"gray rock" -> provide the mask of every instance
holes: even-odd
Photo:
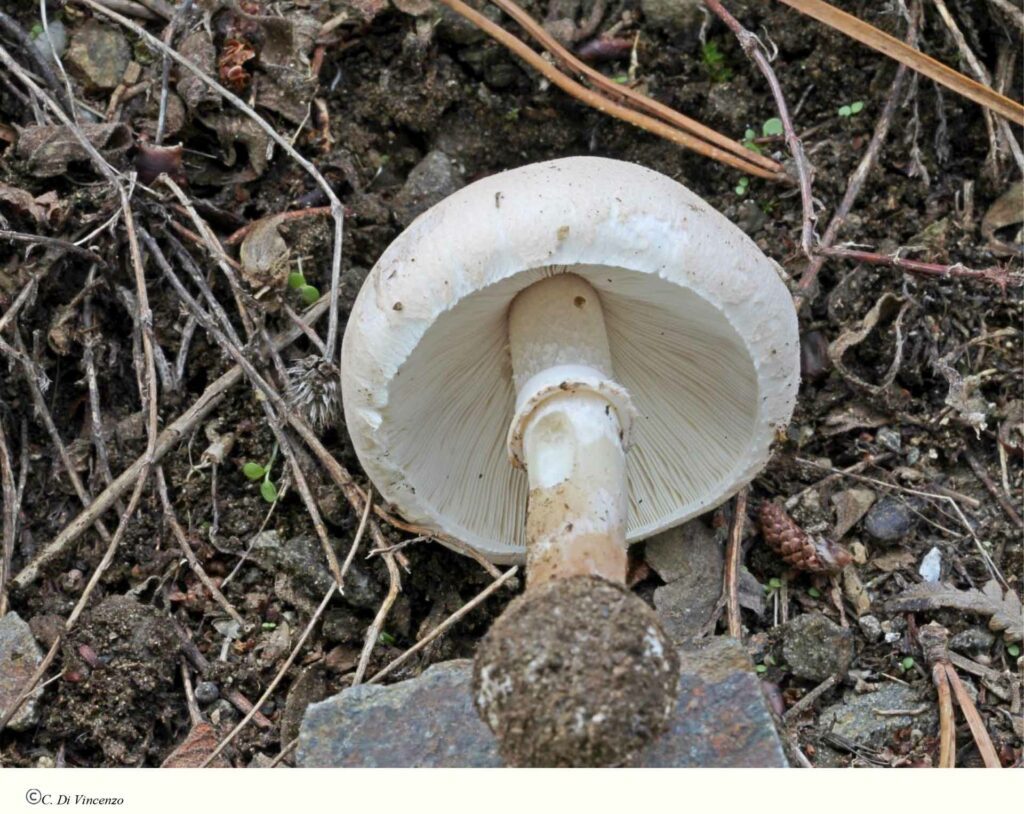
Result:
[[[131,48],[119,30],[89,19],[74,32],[65,59],[69,71],[82,81],[87,91],[110,90],[116,88],[121,81],[131,59]]]
[[[899,431],[886,427],[882,427],[876,433],[876,440],[884,447],[893,452],[900,452],[902,441]]]
[[[359,685],[309,707],[302,721],[297,750],[297,764],[304,767],[497,767],[502,765],[490,729],[476,716],[471,693],[471,661],[457,660],[431,666],[419,677],[389,686]]]
[[[420,677],[385,687],[360,685],[308,708],[300,730],[296,764],[308,767],[497,767],[502,765],[492,733],[474,711],[471,690],[472,665],[465,659],[430,666]],[[709,641],[703,649],[681,652],[680,696],[668,731],[638,758],[638,766],[766,767],[787,765],[780,741],[745,649],[738,643],[725,637]]]
[[[921,730],[926,736],[935,734],[937,730],[937,706],[933,701],[922,697],[911,687],[889,682],[874,692],[852,696],[823,710],[819,719],[819,725],[823,733],[830,733],[853,744],[874,748],[883,748],[897,730],[909,727]],[[916,715],[892,715],[894,711],[919,711]]]
[[[195,687],[194,694],[197,702],[204,706],[212,703],[219,698],[219,689],[217,683],[210,681],[201,681]]]
[[[0,714],[4,713],[16,700],[24,684],[32,675],[41,661],[43,655],[27,623],[14,611],[7,613],[0,621]],[[37,687],[9,722],[8,727],[16,731],[24,731],[36,723],[39,716],[37,702],[43,691],[42,687]]]
[[[755,201],[749,199],[740,203],[737,209],[736,224],[748,235],[753,236],[760,231],[767,221],[767,215]]]
[[[886,497],[876,503],[868,512],[864,519],[864,530],[874,539],[881,542],[895,542],[909,534],[914,525],[914,517],[909,507],[900,500],[890,497]]]
[[[641,8],[646,22],[654,28],[675,34],[683,33],[688,31],[697,32],[704,18],[703,5],[702,0],[641,0]]]
[[[882,637],[884,632],[880,622],[874,615],[864,615],[858,619],[858,624],[862,632],[870,642],[878,642]]]
[[[646,562],[669,584],[657,588],[654,593],[655,607],[668,633],[680,644],[694,636],[707,621],[721,594],[724,553],[722,543],[704,522],[698,519],[660,534],[648,541],[645,551]]]
[[[312,535],[303,535],[284,541],[276,531],[265,531],[258,535],[252,545],[250,557],[260,568],[279,577],[284,576],[290,580],[292,588],[305,596],[308,600],[319,601],[332,583],[320,541]],[[383,595],[383,590],[368,567],[357,558],[346,575],[343,593],[346,602],[355,607],[369,610],[378,608]],[[335,552],[340,554],[342,546],[340,540],[330,539]]]
[[[393,204],[396,216],[403,226],[409,225],[418,215],[464,186],[465,180],[461,170],[449,156],[440,150],[431,150],[410,173],[405,184],[395,197]]]
[[[853,656],[853,635],[852,630],[841,628],[818,611],[800,616],[783,626],[783,657],[791,672],[798,677],[816,681],[821,681],[834,674],[845,675]]]
[[[43,31],[40,24],[40,30],[32,37],[33,45],[44,58],[52,61],[54,50],[58,56],[64,55],[67,45],[67,31],[62,21],[50,18],[47,22],[47,29]],[[47,39],[47,30],[49,35]]]
[[[667,583],[684,578],[692,580],[698,577],[714,578],[713,574],[703,569],[709,567],[721,573],[724,560],[722,543],[716,539],[714,532],[702,519],[697,519],[658,534],[646,541],[644,557],[648,565]]]
[[[995,642],[995,635],[982,628],[969,628],[954,635],[949,642],[949,647],[954,650],[963,653],[976,654],[989,652]]]

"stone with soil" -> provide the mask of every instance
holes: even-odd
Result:
[[[914,527],[914,517],[908,506],[903,502],[897,499],[887,497],[877,502],[868,512],[863,521],[864,530],[873,538],[880,542],[895,542],[905,537]]]
[[[472,663],[465,659],[434,664],[418,677],[388,686],[360,685],[308,708],[301,728],[296,755],[299,767],[498,767],[503,765],[493,734],[474,711],[472,695]],[[744,648],[737,641],[724,637],[712,639],[701,649],[680,651],[680,676],[674,712],[664,733],[635,759],[633,765],[650,767],[783,767],[788,764],[757,678]]]
[[[823,733],[830,734],[855,745],[872,748],[882,748],[898,730],[913,727],[928,736],[937,734],[937,706],[932,699],[920,695],[914,688],[894,683],[887,683],[874,692],[851,696],[843,701],[825,708],[819,719],[819,726]]]
[[[68,70],[83,82],[87,91],[113,90],[120,84],[131,58],[131,50],[126,39],[118,30],[94,21],[87,21],[78,28],[72,37],[65,59]]]
[[[18,697],[22,688],[36,670],[43,656],[42,652],[34,637],[28,624],[13,610],[0,619],[0,715],[4,715]],[[16,731],[24,731],[35,725],[39,717],[37,702],[43,691],[42,687],[36,687],[9,722],[7,727]]]
[[[832,675],[844,675],[849,667],[854,653],[852,631],[838,626],[818,611],[800,616],[785,625],[783,631],[783,655],[791,673],[797,677],[821,682]]]
[[[432,150],[417,164],[409,174],[405,184],[395,197],[393,204],[397,219],[403,226],[407,226],[420,214],[461,188],[465,183],[462,171],[454,160],[440,150]]]

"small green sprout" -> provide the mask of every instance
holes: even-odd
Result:
[[[908,671],[912,669],[915,665],[915,661],[913,657],[907,656],[901,661],[900,666],[903,671]]]
[[[768,668],[766,665],[762,664],[755,665],[755,670],[758,674],[762,674],[767,672]]]
[[[243,476],[252,481],[262,480],[260,487],[260,494],[266,502],[273,504],[278,498],[278,491],[276,486],[270,478],[271,470],[277,454],[278,449],[275,442],[269,461],[264,465],[251,461],[246,462],[242,467]]]
[[[814,587],[808,588],[808,595],[816,599],[820,598],[822,595],[820,590]]]
[[[277,628],[277,624],[273,622],[261,622],[261,629],[265,631],[272,631]]]
[[[782,581],[778,578],[774,577],[769,580],[768,586],[773,590],[779,590],[782,586]]]
[[[385,631],[382,631],[379,636],[379,643],[387,645],[394,645],[397,641],[395,637]]]
[[[288,276],[288,287],[297,290],[306,305],[310,305],[316,302],[320,297],[320,292],[315,286],[308,284],[301,270],[292,272]]]
[[[1016,644],[1009,644],[1006,648],[1008,654],[1013,658],[1018,658],[1021,653],[1020,647]]]
[[[725,63],[725,56],[720,50],[715,40],[708,40],[702,47],[701,55],[703,64],[712,82],[719,83],[727,82],[732,78],[733,72]]]
[[[761,148],[755,141],[757,136],[756,131],[751,128],[746,128],[741,144],[747,149],[758,154],[763,154],[763,150]]]
[[[743,197],[747,194],[749,185],[749,177],[743,176],[738,182],[734,190],[735,194],[740,197]]]
[[[773,117],[764,122],[762,126],[762,132],[765,137],[778,136],[782,135],[784,131],[783,124],[780,118]]]
[[[261,465],[252,461],[244,463],[242,470],[246,478],[253,481],[259,480],[265,476],[267,470]]]
[[[861,101],[856,101],[848,105],[841,106],[838,110],[838,115],[842,118],[849,118],[858,114],[864,109],[864,103]]]

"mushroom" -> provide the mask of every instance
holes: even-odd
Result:
[[[674,647],[648,605],[624,588],[628,545],[708,511],[738,491],[763,468],[775,433],[789,421],[800,379],[796,311],[777,267],[732,223],[679,183],[639,165],[593,157],[575,157],[526,166],[474,182],[423,213],[383,254],[356,298],[341,351],[343,402],[348,431],[363,467],[380,491],[409,521],[459,539],[496,563],[527,562],[527,586],[482,641],[474,668],[474,698],[481,715],[495,732],[505,761],[514,765],[622,765],[660,730],[674,706],[678,667]]]

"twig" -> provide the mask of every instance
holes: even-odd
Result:
[[[17,518],[20,507],[10,453],[2,418],[0,416],[0,487],[3,500],[0,521],[2,528],[2,552],[0,552],[0,619],[6,614],[8,606],[7,584],[14,550]]]
[[[282,223],[293,220],[327,215],[331,213],[330,207],[312,207],[307,209],[292,210],[269,216],[276,218],[276,223]],[[258,221],[253,221],[238,229],[222,241],[225,246],[234,246],[241,242],[256,225]]]
[[[511,0],[490,0],[511,17],[571,73],[584,76],[598,89],[612,98],[622,98],[625,103],[679,129],[693,134],[734,154],[775,173],[782,173],[783,167],[770,158],[760,154],[667,106],[610,79],[580,59],[565,47],[526,12]]]
[[[65,551],[74,541],[135,484],[142,471],[145,457],[138,459],[115,479],[113,483],[96,497],[85,511],[81,512],[16,575],[12,583],[17,588],[22,589],[34,582],[43,567]],[[208,386],[191,407],[164,429],[157,439],[152,462],[157,462],[172,449],[198,424],[205,420],[219,404],[229,390],[243,378],[242,368],[236,365]],[[296,340],[302,333],[296,328],[291,328],[280,335],[274,344],[283,348]],[[317,303],[306,314],[308,322],[315,322],[326,310],[326,303]]]
[[[161,80],[161,90],[159,102],[157,125],[154,142],[158,146],[162,144],[164,133],[169,92],[170,57],[165,53],[162,57]],[[193,0],[183,0],[174,13],[163,34],[163,40],[170,48],[178,26],[184,19],[191,9]]]
[[[969,452],[965,452],[965,456],[972,470],[985,487],[996,500],[1013,523],[1020,528],[1024,528],[1024,521],[1002,491],[998,488],[989,476],[981,462]]]
[[[181,657],[180,662],[180,669],[190,720],[193,727],[204,721],[203,717],[199,709],[196,699],[188,667],[188,663],[186,657]]]
[[[938,768],[955,768],[955,730],[953,704],[950,689],[946,665],[937,661],[932,666],[932,679],[938,693],[939,709],[940,752]]]
[[[803,712],[812,706],[815,701],[834,686],[839,679],[839,675],[833,674],[828,677],[818,685],[807,693],[794,704],[790,709],[785,712],[783,718],[786,723],[790,723],[792,721]]]
[[[201,768],[208,766],[234,739],[247,725],[254,715],[256,711],[264,705],[294,662],[317,622],[322,615],[337,589],[337,583],[333,582],[308,623],[301,636],[286,660],[254,706],[220,743],[212,753],[201,763]]]
[[[970,269],[958,263],[949,265],[930,263],[906,259],[895,255],[887,255],[841,247],[831,247],[818,250],[823,255],[844,258],[866,263],[897,268],[911,273],[946,278],[959,278],[979,280],[993,284],[1004,290],[1011,285],[1018,286],[1024,283],[1024,276],[1011,274],[1009,267],[997,266],[981,269]]]
[[[364,505],[364,509],[359,524],[348,553],[341,569],[342,580],[351,566],[358,548],[366,529],[371,509],[373,505],[372,492],[368,491]],[[344,594],[342,581],[342,593]]]
[[[492,582],[472,599],[448,617],[415,644],[367,680],[366,683],[371,684],[380,680],[403,664],[410,658],[441,635],[494,593],[518,573],[519,567],[513,566]]]
[[[184,629],[177,621],[172,618],[172,626],[181,644],[182,652],[199,673],[207,673],[211,666],[209,660],[203,655]],[[226,688],[222,691],[225,698],[240,711],[244,714],[253,713],[253,722],[262,729],[268,730],[274,728],[273,723],[260,712],[245,695],[235,688]]]
[[[991,110],[1013,123],[1024,126],[1024,106],[963,75],[907,44],[883,32],[867,23],[820,0],[780,0],[786,5],[831,27],[941,84],[959,94]]]
[[[690,150],[749,174],[774,180],[782,180],[783,176],[762,167],[645,114],[621,105],[582,85],[563,73],[522,41],[483,15],[459,0],[439,0],[446,6],[478,27],[491,37],[527,63],[560,89],[600,112],[629,123]]]
[[[950,664],[946,664],[945,669],[954,694],[968,724],[986,768],[1001,768],[1001,764],[990,737],[970,696],[966,691],[955,670]]]
[[[290,741],[287,745],[283,747],[277,756],[273,759],[268,768],[275,768],[295,749],[299,742],[299,738],[297,737]]]
[[[304,157],[248,104],[215,81],[193,62],[139,26],[123,16],[101,6],[94,0],[74,0],[79,4],[84,5],[126,27],[150,45],[169,57],[192,73],[205,85],[256,123],[271,139],[306,171],[322,189],[330,203],[332,216],[335,224],[332,260],[331,285],[332,291],[340,288],[344,210],[340,200],[328,182],[314,165]],[[334,361],[336,357],[338,337],[338,312],[336,300],[332,298],[332,306],[329,314],[325,358]]]
[[[992,87],[992,79],[987,70],[970,49],[963,34],[943,0],[932,0],[939,14],[952,37],[963,59],[968,65],[978,82],[987,87]],[[990,125],[995,127],[1008,145],[1020,172],[1024,172],[1024,155],[1011,129],[1009,122],[1004,118],[999,118],[996,122],[992,122],[992,112],[985,110],[986,118]],[[994,146],[998,150],[998,137]]]
[[[826,257],[824,251],[834,244],[843,225],[860,193],[864,183],[875,164],[889,131],[893,117],[907,80],[908,68],[901,64],[896,71],[891,89],[864,154],[848,181],[846,190],[819,243],[817,256],[813,258],[799,281],[794,301],[798,310],[808,301]],[[907,37],[908,42],[916,45],[917,39],[920,8],[919,2],[911,8]]]
[[[351,686],[361,685],[374,649],[388,615],[401,589],[401,579],[395,560],[395,556],[390,553],[382,553],[382,557],[386,565],[389,575],[389,586],[388,591],[372,623],[367,632],[361,656]]]
[[[198,560],[188,540],[187,535],[177,519],[171,502],[168,495],[167,486],[162,466],[156,466],[157,485],[164,511],[165,517],[179,546],[191,569],[228,616],[244,630],[247,626],[245,620],[231,604],[216,585],[210,578]]]
[[[107,267],[108,263],[100,256],[88,250],[67,241],[56,238],[35,234],[24,233],[0,229],[0,238],[23,243],[45,245],[66,252],[90,263],[97,263]]]
[[[726,597],[726,614],[729,635],[738,640],[742,641],[742,623],[738,595],[740,552],[746,518],[748,490],[745,486],[737,493],[734,504],[732,523],[730,529],[726,552],[724,576],[724,586]]]
[[[735,17],[717,0],[704,0],[705,5],[722,20],[737,38],[743,50],[758,68],[768,83],[774,99],[790,153],[793,158],[798,177],[802,208],[801,245],[805,254],[810,258],[815,237],[814,230],[816,219],[812,191],[813,169],[808,160],[801,140],[795,131],[781,85],[771,65],[769,57],[759,38],[741,25]]]
[[[18,45],[22,52],[33,64],[44,81],[59,98],[67,92],[53,71],[51,66],[37,49],[29,36],[15,19],[0,9],[0,30],[4,30]],[[61,100],[68,111],[73,111],[73,104],[70,96]]]

